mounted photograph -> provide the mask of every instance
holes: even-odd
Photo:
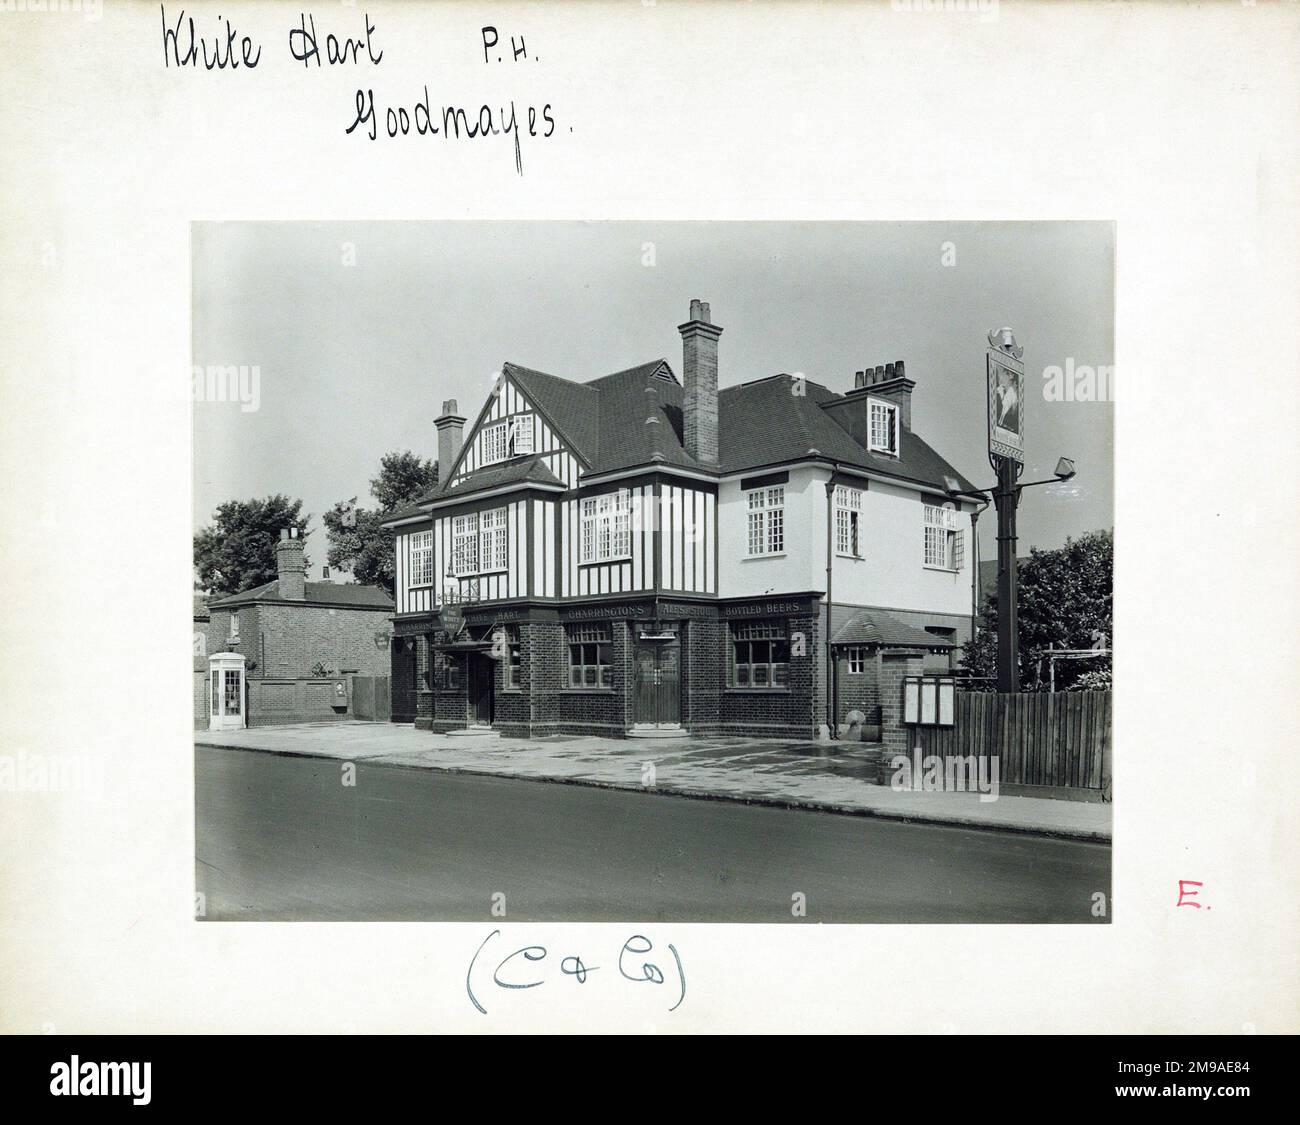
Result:
[[[1104,923],[1111,922],[1115,228],[1110,222],[621,222],[205,222],[192,224],[193,550],[196,914],[201,920]]]

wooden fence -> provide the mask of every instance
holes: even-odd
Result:
[[[1075,799],[1110,801],[1112,784],[1112,703],[1109,691],[1009,694],[957,692],[955,699],[953,727],[922,726],[909,728],[909,751],[919,743],[925,755],[996,757],[1002,791],[1021,790],[1027,796],[1050,788]]]

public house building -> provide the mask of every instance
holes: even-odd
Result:
[[[394,516],[396,584],[392,661],[394,718],[424,729],[536,736],[565,733],[658,737],[718,734],[804,738],[870,723],[897,688],[890,662],[904,656],[908,670],[946,668],[972,628],[973,506],[948,494],[973,487],[912,429],[912,382],[901,361],[858,371],[843,392],[784,373],[719,389],[719,328],[705,302],[694,300],[683,325],[681,378],[663,358],[583,383],[507,363],[468,431],[453,399],[437,419],[439,486]]]

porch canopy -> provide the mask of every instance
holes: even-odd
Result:
[[[491,641],[486,639],[481,641],[467,640],[458,640],[441,643],[434,643],[437,650],[446,653],[474,653],[489,652],[493,646]]]
[[[908,625],[880,611],[863,609],[858,611],[832,635],[832,646],[859,646],[920,648],[945,652],[956,647],[953,641]]]

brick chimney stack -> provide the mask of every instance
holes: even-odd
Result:
[[[443,401],[442,414],[434,420],[438,431],[438,477],[440,486],[444,486],[449,479],[452,468],[461,451],[463,440],[463,428],[466,418],[457,414],[457,401],[452,399]]]
[[[853,391],[849,392],[850,396],[868,394],[897,404],[902,428],[911,431],[911,398],[915,382],[906,377],[904,360],[900,360],[855,372]]]
[[[708,464],[717,464],[719,452],[718,419],[718,340],[723,330],[712,323],[709,304],[698,299],[692,299],[688,321],[678,326],[683,342],[683,435],[686,452],[698,461]]]
[[[305,600],[305,572],[303,540],[298,536],[298,529],[291,527],[280,531],[280,540],[276,545],[276,561],[278,577],[279,595],[283,600]]]

